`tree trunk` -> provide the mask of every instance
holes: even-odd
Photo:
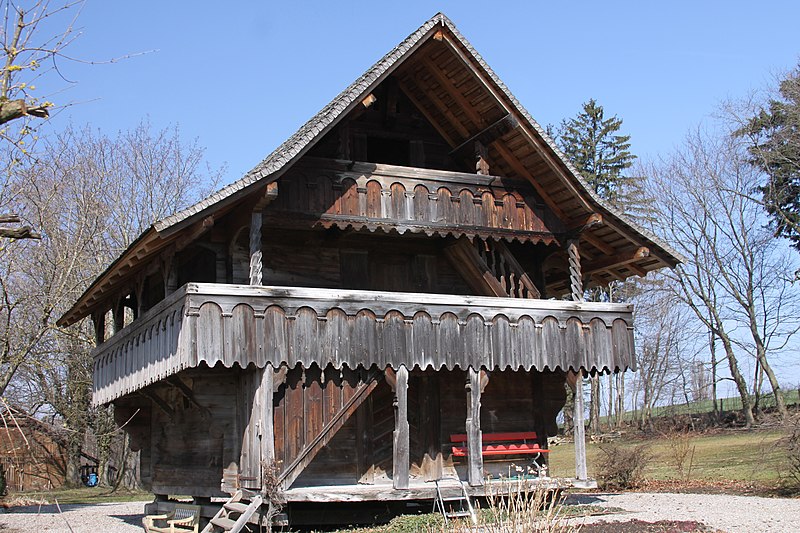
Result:
[[[566,401],[563,409],[564,423],[564,435],[569,436],[573,434],[573,414],[575,393],[566,381],[564,385],[566,392]]]
[[[772,388],[775,401],[776,407],[782,420],[786,420],[788,416],[788,412],[780,385],[774,372],[767,360],[766,354],[766,350],[763,344],[760,340],[757,340],[756,344],[759,361],[762,371],[766,374]]]
[[[590,430],[593,435],[598,435],[601,433],[600,422],[600,410],[601,392],[599,375],[595,375],[590,377],[591,386],[590,391]]]
[[[731,375],[737,387],[742,403],[742,412],[745,418],[746,427],[750,428],[754,425],[755,421],[746,382],[739,369],[738,362],[733,349],[732,343],[726,335],[718,335],[722,342],[729,364]]]
[[[616,428],[622,428],[624,422],[625,408],[624,402],[625,390],[625,375],[623,371],[616,374],[617,387],[616,402]]]
[[[720,410],[718,405],[717,388],[717,370],[716,347],[716,339],[713,331],[709,329],[709,337],[711,357],[712,379],[712,401],[713,409],[712,414],[714,422],[718,422],[720,418]]]

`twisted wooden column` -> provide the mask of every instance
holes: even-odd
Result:
[[[573,431],[575,447],[576,480],[583,481],[588,479],[586,461],[584,414],[583,376],[583,369],[578,368],[575,384],[573,421],[574,425]],[[583,285],[582,280],[579,249],[577,240],[570,240],[567,247],[568,255],[571,294],[573,301],[578,302],[584,301]]]
[[[261,242],[262,234],[262,212],[257,210],[252,212],[250,230],[250,285],[258,286],[262,285],[262,269],[263,271]]]

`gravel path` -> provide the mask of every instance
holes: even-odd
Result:
[[[625,493],[619,494],[602,493],[598,494],[574,494],[569,496],[568,504],[585,504],[626,509],[627,513],[591,517],[580,519],[581,523],[629,521],[635,519],[651,522],[666,520],[697,521],[717,530],[728,533],[749,532],[779,532],[800,531],[800,499],[763,498],[750,496],[656,493]],[[63,505],[61,514],[54,505],[17,507],[0,513],[0,533],[36,532],[83,533],[112,532],[142,532],[141,521],[145,502],[128,502],[90,505]]]
[[[651,522],[666,520],[697,521],[725,533],[752,532],[800,532],[800,499],[768,498],[748,496],[660,493],[622,493],[620,494],[591,494],[571,495],[568,499],[568,503],[575,504],[580,503],[626,509],[627,513],[581,519],[583,523],[626,521],[636,519]]]
[[[147,502],[125,502],[88,505],[61,505],[61,514],[54,505],[14,507],[0,514],[0,533],[38,532],[81,533],[116,532],[124,533],[133,532],[142,533],[143,529],[141,523],[144,507]]]

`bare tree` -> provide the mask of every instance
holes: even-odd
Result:
[[[0,250],[0,278],[4,299],[0,304],[0,394],[17,395],[32,409],[45,405],[61,418],[74,437],[70,457],[77,461],[87,426],[104,424],[109,414],[101,410],[89,410],[92,362],[90,352],[94,341],[92,333],[86,325],[67,328],[56,327],[55,321],[117,254],[154,222],[188,205],[217,184],[219,174],[202,167],[203,151],[196,143],[183,143],[176,128],[154,131],[146,121],[135,129],[110,137],[84,129],[69,129],[44,143],[38,158],[24,161],[17,170],[21,177],[15,195],[25,217],[42,232],[41,244],[23,243],[12,250]],[[110,445],[110,440],[99,442],[101,447]],[[72,480],[77,463],[72,463]]]
[[[74,24],[83,0],[53,4],[48,0],[25,2],[13,0],[0,0],[2,23],[0,27],[0,45],[3,56],[0,62],[0,149],[3,153],[0,165],[0,224],[20,224],[21,218],[16,211],[6,211],[7,189],[13,185],[21,160],[30,155],[32,146],[38,138],[35,121],[47,118],[53,103],[36,96],[40,92],[36,84],[47,73],[57,69],[57,60],[74,39]],[[37,239],[41,236],[29,226],[13,227],[0,226],[0,238],[13,239]],[[55,19],[60,19],[58,24],[50,24]]]
[[[740,369],[736,349],[751,354],[770,382],[779,412],[785,417],[786,410],[778,379],[770,364],[768,353],[782,350],[797,331],[797,295],[789,290],[790,280],[785,277],[788,259],[787,248],[764,229],[765,221],[760,207],[738,191],[753,190],[757,184],[758,174],[748,163],[739,143],[728,135],[713,138],[697,132],[689,137],[684,148],[651,172],[653,191],[662,193],[658,204],[663,208],[658,222],[661,230],[676,247],[690,260],[676,271],[675,278],[681,297],[694,311],[697,317],[723,346],[731,375],[742,399],[744,416],[748,425],[753,423],[752,405],[746,380]]]
[[[684,338],[687,327],[685,308],[677,302],[673,293],[664,287],[670,283],[669,279],[661,275],[656,275],[646,281],[646,288],[633,300],[636,306],[637,370],[632,386],[638,409],[638,423],[641,428],[652,428],[651,420],[654,407],[663,399],[663,395],[672,387],[679,376],[679,357],[684,344]]]

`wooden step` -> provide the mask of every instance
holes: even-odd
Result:
[[[228,532],[234,525],[235,521],[228,518],[222,517],[216,517],[212,518],[210,522],[215,526],[219,527]]]
[[[227,510],[233,512],[239,513],[243,513],[248,508],[248,504],[239,502],[227,502],[222,506]]]
[[[454,512],[449,512],[445,515],[449,518],[455,518],[470,517],[471,513],[468,511],[458,511]]]

